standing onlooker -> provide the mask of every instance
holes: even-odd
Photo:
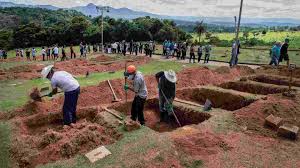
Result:
[[[234,66],[238,64],[238,57],[240,53],[240,43],[238,39],[237,44],[238,44],[237,46],[235,41],[232,46],[231,58],[230,63],[230,67]]]
[[[182,54],[181,59],[184,60],[185,60],[186,56],[187,47],[187,43],[185,42],[184,42],[181,48],[182,52]]]
[[[0,49],[0,59],[4,58],[3,57],[3,50]]]
[[[43,61],[45,61],[46,51],[44,47],[42,47],[42,55]]]
[[[289,45],[288,42],[289,44],[289,39],[285,39],[285,41],[283,45],[281,47],[279,62],[282,62],[283,60],[287,61],[287,66],[289,66],[289,60],[288,49]]]
[[[71,55],[71,59],[72,59],[74,55],[74,60],[76,57],[76,53],[74,51],[73,45],[71,45],[70,48]]]
[[[280,57],[281,44],[280,42],[276,42],[274,46],[272,47],[271,52],[271,60],[269,64],[269,65],[273,65],[274,64],[276,66],[278,66],[278,61]]]
[[[138,54],[138,47],[139,49],[138,44],[137,42],[135,43],[134,44],[134,50],[136,57]]]
[[[32,48],[32,53],[31,51],[33,59],[34,60],[36,60],[36,49],[34,48]]]
[[[2,50],[2,53],[3,59],[7,59],[7,54],[6,50]]]
[[[54,48],[54,58],[55,60],[58,59],[59,51],[58,47],[56,45]]]
[[[84,53],[84,46],[82,41],[80,44],[80,57],[82,57]]]
[[[24,55],[24,50],[22,48],[20,51],[20,55],[23,59]]]
[[[182,51],[181,47],[181,43],[178,43],[177,48],[177,60],[179,60],[181,56],[181,51]]]
[[[209,61],[209,60],[211,53],[211,49],[212,51],[211,45],[207,44],[205,47],[205,58],[204,63],[208,63]]]
[[[66,47],[62,46],[62,56],[61,61],[63,61],[67,59],[66,55],[65,48]]]
[[[121,46],[122,44],[121,48],[123,56],[126,56],[126,44],[125,40],[123,40]]]
[[[198,55],[198,63],[200,63],[202,55],[203,55],[203,49],[201,44],[200,44],[197,51]]]
[[[153,41],[150,41],[149,44],[149,55],[151,58],[153,53],[154,47]]]
[[[51,52],[51,48],[49,46],[46,51],[47,59],[47,61],[50,60]]]
[[[16,49],[16,57],[19,57],[19,49]]]
[[[26,52],[26,56],[27,60],[31,61],[30,60],[30,53],[31,53],[29,49],[27,47],[25,54]]]
[[[140,41],[139,49],[139,53],[142,54],[143,52],[143,45]]]
[[[87,50],[90,55],[91,50],[90,45],[90,44],[87,45]]]
[[[193,59],[193,63],[195,63],[195,51],[194,44],[192,44],[190,48],[190,57],[189,62],[190,64],[192,59]]]

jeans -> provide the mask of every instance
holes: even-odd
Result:
[[[142,98],[138,96],[135,96],[134,100],[132,104],[131,113],[131,118],[134,122],[135,120],[136,122],[137,118],[141,125],[144,125],[145,123],[144,115],[143,110],[144,110],[144,106],[146,99]]]
[[[210,54],[205,54],[205,58],[204,63],[208,63],[209,61]]]
[[[72,123],[76,123],[76,113],[77,103],[80,92],[80,88],[79,86],[76,90],[68,92],[65,92],[65,98],[63,108],[63,119],[64,125],[70,125]]]
[[[269,64],[269,65],[273,65],[274,64],[276,66],[278,66],[278,58],[276,56],[272,56],[271,60]]]

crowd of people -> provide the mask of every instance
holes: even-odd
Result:
[[[125,56],[128,51],[130,55],[134,55],[143,54],[143,53],[147,56],[152,57],[153,53],[154,55],[155,48],[155,44],[153,41],[145,42],[134,42],[132,39],[130,42],[126,42],[124,39],[122,42],[117,42],[106,44],[105,45],[104,49],[106,53],[111,54],[111,53],[116,54],[114,53],[122,54]]]
[[[189,47],[190,56],[189,59],[190,64],[193,61],[194,64],[196,61],[196,52],[198,56],[198,63],[200,63],[203,53],[205,53],[204,62],[204,63],[208,63],[211,53],[212,49],[211,45],[207,44],[208,45],[199,45],[198,48],[195,44],[191,44],[190,48],[187,42],[182,42],[184,43],[178,42],[178,43],[167,40],[165,40],[163,44],[163,55],[166,56],[167,59],[171,57],[175,57],[179,60],[185,60],[187,55],[187,51]]]

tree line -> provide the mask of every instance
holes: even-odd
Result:
[[[101,18],[99,17],[94,18],[88,17],[78,12],[71,10],[59,10],[55,11],[37,8],[27,8],[15,7],[13,8],[4,8],[0,9],[0,24],[3,25],[0,29],[0,48],[8,49],[19,48],[25,48],[35,46],[50,46],[55,44],[62,45],[76,45],[83,41],[90,44],[99,43],[101,38]],[[104,19],[104,41],[109,42],[126,40],[143,41],[147,41],[152,40],[160,42],[164,41],[166,39],[174,41],[181,40],[183,41],[191,38],[190,34],[177,27],[174,21],[168,20],[163,20],[147,17],[138,18],[133,20],[115,19],[106,17]]]

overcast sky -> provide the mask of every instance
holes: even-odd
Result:
[[[131,9],[135,10],[167,15],[186,16],[231,16],[238,15],[240,0],[0,0],[1,1],[8,1],[16,3],[35,4],[46,4],[53,5],[59,7],[71,7],[85,5],[89,3],[93,3],[97,5],[104,5],[111,6],[117,8],[125,7]],[[263,17],[282,18],[286,17],[291,18],[296,18],[300,19],[300,0],[244,0],[244,8],[243,15],[246,17]]]

